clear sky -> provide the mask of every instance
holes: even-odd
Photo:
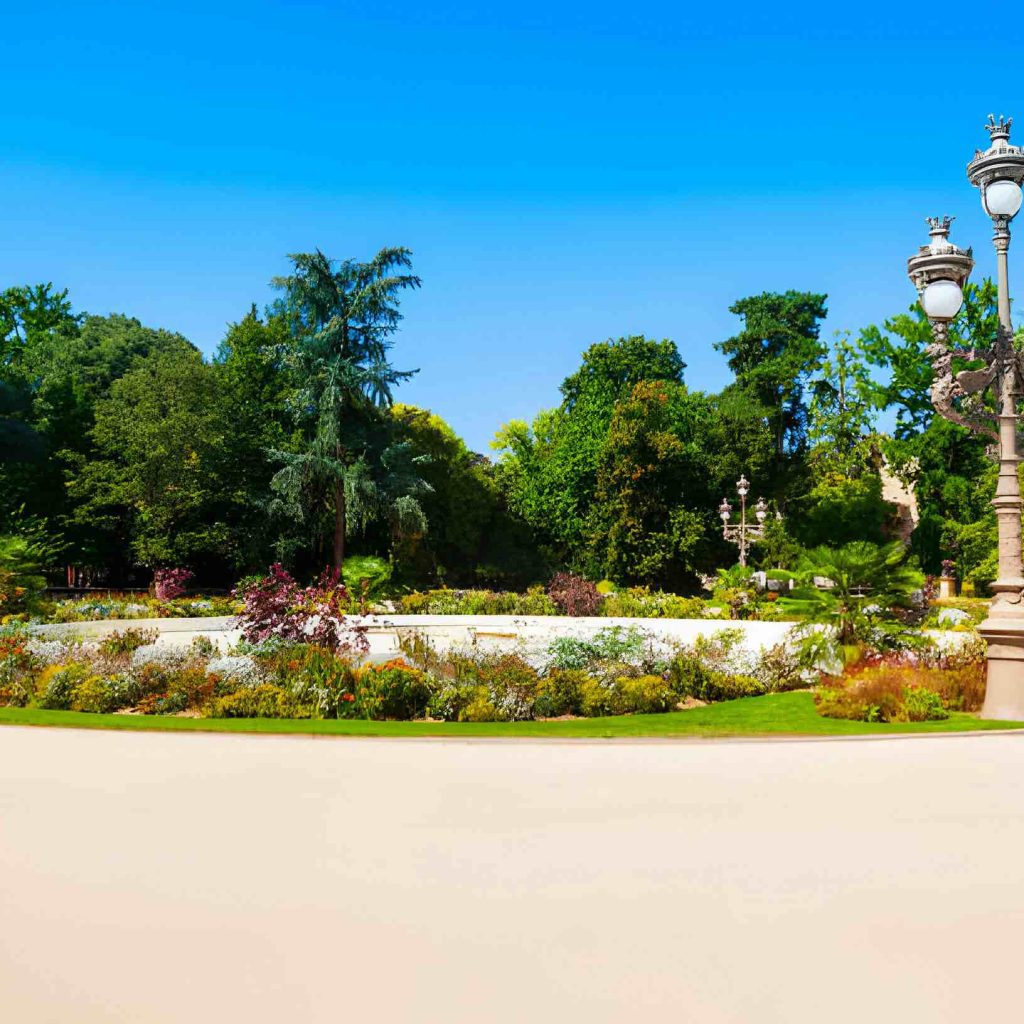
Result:
[[[980,273],[992,272],[989,225],[964,174],[988,112],[1018,113],[1024,140],[1024,98],[1017,61],[1000,53],[993,31],[1002,9],[1015,27],[1017,10],[999,2],[975,10],[954,3],[767,4],[591,3],[308,2],[186,3],[5,4],[0,79],[4,105],[0,174],[0,285],[52,280],[69,289],[77,309],[123,312],[182,333],[212,353],[229,322],[270,299],[269,278],[287,270],[285,253],[319,247],[333,257],[368,257],[385,243],[411,247],[424,289],[407,300],[395,362],[422,370],[398,397],[434,409],[481,451],[501,423],[558,403],[557,386],[592,342],[630,332],[675,339],[685,357],[690,386],[716,390],[729,377],[712,344],[735,332],[728,304],[746,294],[791,288],[829,293],[827,333],[879,320],[911,303],[904,259],[926,238],[926,214],[958,214],[953,240],[976,246]]]

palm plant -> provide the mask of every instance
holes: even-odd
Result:
[[[798,564],[799,585],[779,602],[787,612],[797,613],[811,621],[835,625],[838,643],[852,646],[865,635],[869,620],[864,608],[875,606],[881,611],[910,607],[914,593],[923,586],[924,578],[905,546],[897,541],[882,545],[857,540],[836,549],[822,546],[806,551]],[[817,577],[822,585],[814,585]]]

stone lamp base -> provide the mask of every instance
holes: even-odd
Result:
[[[981,713],[981,718],[1024,722],[1024,616],[1015,615],[1003,616],[996,612],[979,625],[979,632],[988,643],[986,695]]]

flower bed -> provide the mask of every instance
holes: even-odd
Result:
[[[189,647],[157,645],[155,632],[130,627],[99,640],[45,640],[14,628],[0,634],[0,705],[103,713],[172,714],[220,718],[361,718],[377,720],[518,721],[567,716],[589,717],[670,711],[682,707],[797,688],[808,683],[793,654],[780,647],[756,654],[742,648],[739,634],[728,630],[690,645],[669,646],[637,630],[612,627],[587,640],[563,637],[553,642],[539,660],[516,653],[484,653],[471,649],[440,652],[415,631],[403,637],[403,656],[381,664],[363,663],[358,640],[324,646],[271,635],[222,653],[210,639],[200,636]]]
[[[815,695],[817,711],[825,717],[870,722],[897,722],[942,720],[948,717],[950,711],[977,711],[984,699],[986,677],[985,644],[980,638],[955,648],[925,648],[912,654],[886,657],[869,657],[848,668],[839,676],[825,677]]]
[[[676,618],[680,619],[729,618],[732,610],[725,604],[696,597],[687,597],[641,587],[627,588],[591,598],[587,595],[577,596],[565,585],[554,593],[563,598],[559,603],[545,588],[535,587],[524,593],[481,590],[464,590],[442,589],[403,595],[396,602],[396,612],[403,614],[448,615],[507,615],[530,616],[587,615],[613,618]],[[786,617],[766,598],[764,602],[745,610],[744,618],[778,620]]]
[[[225,595],[211,596],[199,595],[162,600],[151,596],[121,594],[112,592],[100,597],[85,597],[44,602],[37,614],[12,618],[39,624],[52,623],[66,623],[114,619],[177,618],[224,616],[238,614],[242,604],[233,597]]]

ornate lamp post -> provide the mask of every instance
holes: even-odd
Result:
[[[997,259],[999,330],[993,347],[950,345],[948,327],[962,306],[963,288],[974,265],[971,249],[961,250],[948,241],[951,218],[929,218],[931,241],[908,260],[908,274],[918,290],[923,308],[932,326],[933,343],[926,349],[933,366],[932,402],[939,415],[998,443],[999,477],[993,504],[997,514],[999,579],[991,586],[995,594],[987,619],[978,627],[988,644],[987,690],[982,714],[985,718],[1024,720],[1024,572],[1022,568],[1021,521],[1022,502],[1017,469],[1020,458],[1017,451],[1018,399],[1024,368],[1021,354],[1014,349],[1008,282],[1009,223],[1021,208],[1024,176],[1024,148],[1009,145],[1011,120],[989,116],[987,127],[991,142],[990,149],[977,152],[966,168],[970,182],[980,189],[984,211],[992,218]],[[954,360],[971,365],[984,364],[979,368],[954,369]],[[984,403],[986,392],[991,393],[994,409]]]
[[[746,500],[750,485],[743,474],[736,485],[740,500],[740,523],[729,525],[732,512],[732,507],[724,497],[718,511],[723,523],[723,538],[739,546],[739,564],[745,568],[747,562],[747,553],[751,544],[763,536],[764,522],[768,514],[768,508],[763,498],[759,498],[755,507],[756,524],[746,522]]]

